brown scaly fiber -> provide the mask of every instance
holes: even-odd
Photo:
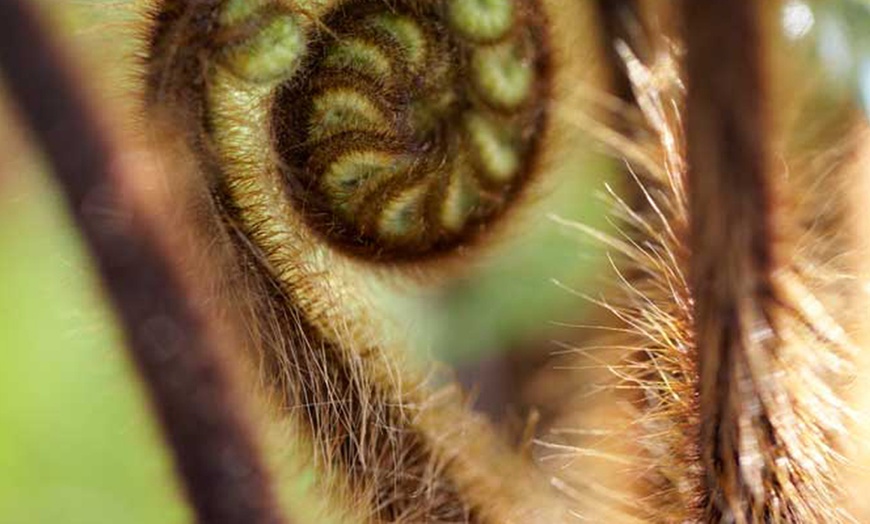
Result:
[[[839,520],[832,440],[843,433],[843,405],[830,382],[845,369],[841,359],[851,348],[843,332],[807,288],[793,260],[792,220],[782,196],[787,190],[773,160],[773,130],[770,124],[763,11],[760,2],[727,2],[714,2],[700,10],[697,3],[686,3],[683,10],[686,37],[688,198],[691,220],[689,272],[694,308],[693,324],[698,365],[698,398],[701,422],[699,442],[703,475],[700,481],[702,510],[705,520],[732,522],[802,522]]]
[[[670,47],[650,65],[642,65],[625,46],[619,44],[649,130],[630,142],[604,130],[591,130],[625,158],[639,190],[639,204],[630,203],[610,192],[620,233],[615,236],[570,223],[605,244],[613,255],[617,280],[609,296],[587,298],[602,306],[615,319],[597,326],[613,334],[564,351],[570,369],[604,369],[590,374],[599,382],[542,444],[563,468],[556,473],[586,519],[626,522],[851,522],[842,505],[839,446],[848,436],[852,413],[841,392],[852,376],[851,362],[856,350],[841,325],[852,302],[843,273],[856,269],[828,259],[848,254],[853,247],[836,229],[846,226],[847,203],[841,194],[829,195],[829,209],[808,208],[806,195],[799,205],[790,195],[816,186],[818,169],[785,177],[785,168],[772,160],[778,143],[766,114],[783,106],[767,100],[763,7],[754,2],[689,2],[683,5],[685,55],[683,74],[673,64],[684,57],[679,47]],[[848,174],[850,143],[824,167],[831,185]],[[583,402],[609,402],[609,416],[590,412]]]

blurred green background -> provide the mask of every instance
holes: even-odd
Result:
[[[18,127],[13,110],[4,102],[0,118],[0,524],[184,523],[190,520],[142,392],[123,351],[110,313],[106,308],[84,252],[36,152],[26,147],[27,133]],[[118,88],[104,91],[118,97],[130,84],[125,69],[112,67],[131,50],[132,39],[110,41],[110,36],[129,32],[132,11],[118,2],[51,0],[39,2],[64,41],[75,44],[69,51],[106,67],[94,67],[103,85],[117,83]]]
[[[0,524],[182,523],[190,521],[142,392],[119,344],[119,338],[78,239],[48,178],[35,155],[25,147],[26,133],[16,127],[13,111],[0,112],[0,183]],[[543,218],[530,224],[512,252],[428,298],[421,307],[433,353],[454,360],[475,360],[480,354],[518,346],[545,337],[550,321],[572,319],[582,306],[580,300],[550,283],[551,278],[582,288],[601,259],[579,248],[577,238]],[[870,9],[864,0],[846,0],[809,5],[798,1],[784,2],[783,24],[799,38],[812,38],[819,57],[829,68],[834,84],[852,86],[870,109]],[[134,15],[129,2],[48,0],[40,3],[51,11],[59,33],[89,60],[106,92],[121,99],[135,86],[127,62],[133,49]],[[602,208],[593,196],[613,164],[590,155],[585,163],[564,172],[552,200],[553,210],[573,219],[602,225]]]
[[[187,522],[185,509],[179,502],[169,464],[139,388],[121,349],[110,317],[96,289],[87,261],[58,201],[39,172],[31,171],[0,190],[0,328],[0,523],[52,523]]]

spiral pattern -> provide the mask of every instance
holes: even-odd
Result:
[[[542,15],[534,0],[449,0],[440,2],[355,0],[336,4],[311,30],[303,30],[299,14],[269,3],[257,8],[231,2],[223,15],[224,23],[238,33],[254,35],[236,37],[243,43],[225,48],[221,63],[240,77],[257,84],[282,80],[271,103],[270,127],[288,195],[311,228],[338,248],[376,258],[415,258],[449,250],[474,238],[517,199],[534,169],[545,122],[548,85],[548,61]]]

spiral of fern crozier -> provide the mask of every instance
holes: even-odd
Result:
[[[337,481],[330,490],[369,520],[388,522],[529,522],[533,515],[555,523],[565,510],[531,474],[516,474],[525,467],[477,417],[470,414],[454,389],[433,395],[414,364],[405,361],[411,347],[399,320],[406,283],[427,269],[432,276],[448,265],[436,257],[472,245],[512,207],[516,208],[539,166],[551,124],[546,117],[551,97],[550,43],[568,42],[564,30],[545,23],[554,6],[539,0],[159,0],[152,11],[153,25],[146,53],[148,115],[163,119],[185,140],[181,147],[202,174],[190,185],[208,184],[212,198],[205,202],[203,215],[216,244],[229,246],[226,267],[227,308],[243,319],[269,385],[300,434],[312,441],[313,455]]]
[[[339,250],[376,259],[412,259],[450,250],[473,239],[517,200],[535,170],[538,150],[544,134],[548,85],[548,59],[541,13],[533,0],[447,0],[438,2],[353,0],[341,2],[281,2],[229,3],[220,17],[223,25],[214,38],[222,41],[216,62],[238,79],[252,85],[273,85],[266,112],[273,152],[283,178],[284,192],[312,230]]]

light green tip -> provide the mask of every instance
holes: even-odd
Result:
[[[340,156],[332,163],[324,174],[321,183],[323,191],[337,208],[345,213],[347,218],[351,219],[355,208],[353,201],[359,202],[359,196],[363,194],[364,186],[371,182],[377,183],[395,173],[398,168],[395,155],[380,151],[363,150],[350,152]]]
[[[378,229],[381,236],[395,240],[401,240],[412,236],[417,227],[421,225],[423,204],[427,189],[425,185],[418,185],[400,194],[385,206],[378,223]]]
[[[362,93],[346,89],[331,89],[315,97],[313,103],[313,109],[310,121],[309,136],[314,141],[322,140],[339,133],[349,131],[376,131],[388,126],[387,120],[379,108],[367,97]]]
[[[294,74],[306,51],[307,42],[304,31],[294,17],[288,14],[274,17],[253,37],[242,44],[235,46],[225,53],[222,64],[239,77],[253,83],[265,84],[278,82]]]
[[[406,17],[392,14],[384,14],[373,17],[372,26],[388,33],[398,42],[408,64],[412,69],[419,70],[425,63],[427,56],[427,42],[424,32],[415,21]]]
[[[376,45],[362,40],[348,39],[330,48],[323,61],[323,66],[334,68],[344,68],[351,69],[380,78],[388,77],[392,72],[392,66],[391,61],[387,54]]]
[[[468,39],[478,41],[492,41],[500,38],[508,32],[512,25],[514,13],[514,0],[451,0],[449,4],[449,19],[454,28]]]
[[[523,103],[531,93],[534,76],[534,71],[531,63],[523,58],[512,42],[499,45],[479,48],[475,51],[472,61],[476,84],[482,95],[494,104],[511,109],[515,108]]]
[[[444,198],[444,202],[441,212],[441,221],[443,226],[450,231],[461,231],[471,213],[479,202],[479,189],[475,184],[471,168],[463,159],[457,159],[450,174],[450,180]]]
[[[473,113],[467,117],[466,126],[473,146],[484,167],[484,175],[491,180],[498,183],[505,183],[510,181],[517,173],[520,161],[516,150],[510,142],[503,129],[499,128],[493,121],[481,115]]]
[[[221,24],[226,27],[241,23],[250,17],[255,15],[258,11],[267,5],[272,0],[226,0],[223,4],[219,19]]]

